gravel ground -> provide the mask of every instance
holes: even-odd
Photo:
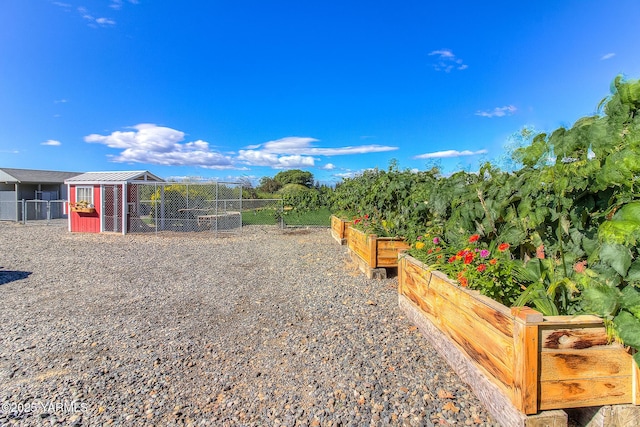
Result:
[[[348,261],[345,252],[324,229],[285,231],[276,228],[246,227],[241,234],[219,238],[203,233],[156,235],[73,234],[58,226],[25,226],[0,221],[0,425],[192,425],[303,426],[394,425],[422,426],[443,425],[496,425],[480,403],[397,308],[397,279],[368,280]]]

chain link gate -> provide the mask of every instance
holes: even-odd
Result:
[[[136,183],[128,185],[129,201],[127,205],[128,227],[128,232],[158,232],[163,231],[186,232],[197,232],[204,231],[228,233],[241,231],[242,223],[242,187],[240,183],[213,182],[214,183]]]
[[[103,185],[102,210],[102,217],[103,225],[102,229],[106,232],[115,232],[122,233],[122,218],[123,220],[122,203],[123,191],[121,185]]]

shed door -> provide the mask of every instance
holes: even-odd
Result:
[[[104,231],[109,232],[122,232],[122,186],[118,185],[104,185],[104,196],[102,202],[102,208],[104,224]]]

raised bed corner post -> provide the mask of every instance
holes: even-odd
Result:
[[[543,315],[532,308],[526,307],[512,307],[511,312],[514,317],[514,328],[513,333],[514,345],[513,378],[513,403],[524,414],[530,415],[538,413],[538,387],[539,365],[538,357],[539,345],[538,324],[543,321]]]
[[[375,268],[378,266],[377,259],[377,235],[367,235],[366,240],[367,238],[367,244],[369,248],[369,257],[368,264],[370,268]]]

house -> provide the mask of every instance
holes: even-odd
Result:
[[[112,172],[88,172],[66,179],[65,182],[68,186],[69,204],[68,226],[70,232],[88,232],[92,233],[109,232],[115,232],[126,234],[129,228],[129,216],[138,216],[139,197],[136,184],[158,182],[164,182],[161,178],[147,171],[116,171]]]
[[[61,218],[64,214],[64,201],[67,197],[67,188],[64,184],[65,180],[80,174],[80,172],[74,172],[5,168],[0,168],[0,220],[21,221],[25,219],[47,219],[47,212],[50,218]],[[43,203],[37,201],[59,201],[56,203]]]

